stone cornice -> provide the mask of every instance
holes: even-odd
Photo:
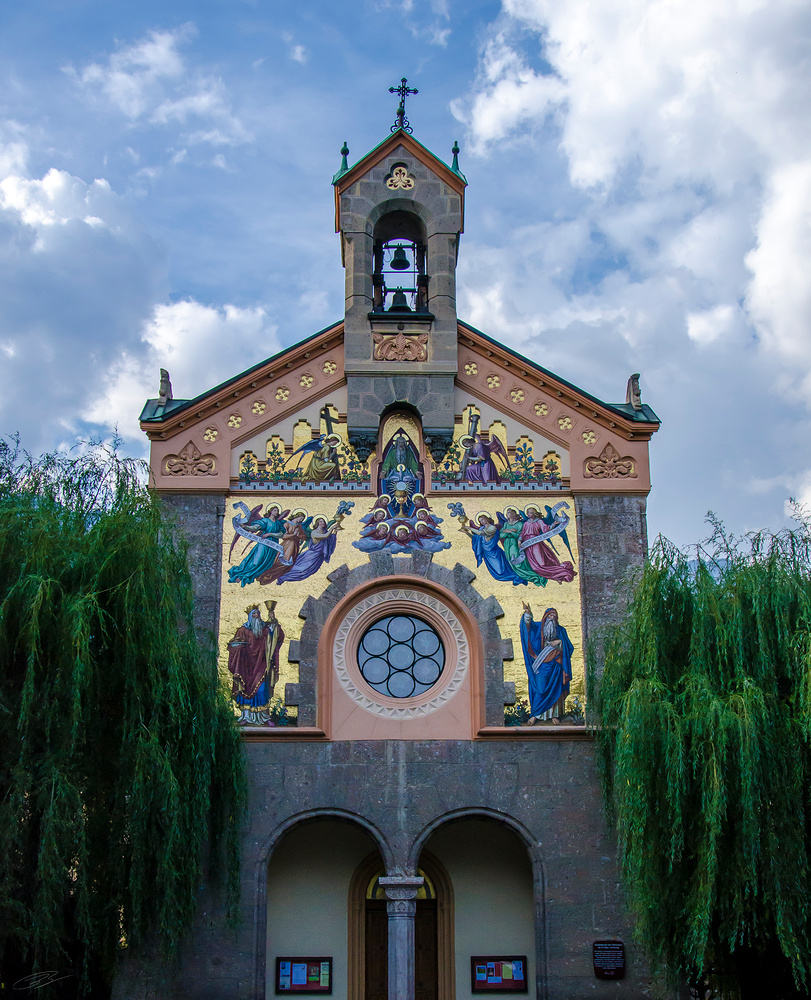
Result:
[[[179,407],[161,420],[141,421],[140,427],[152,441],[168,440],[178,435],[188,434],[194,427],[213,418],[227,416],[226,409],[240,405],[250,405],[252,397],[264,390],[274,392],[289,379],[298,374],[298,370],[316,366],[328,352],[341,347],[343,342],[343,323],[339,323],[317,335],[276,355],[264,363]],[[336,369],[331,375],[320,373],[308,394],[313,397],[323,392],[326,385],[331,389],[346,383],[343,368],[343,350],[335,352]],[[284,400],[276,400],[273,413],[274,424],[299,410],[305,400],[299,390],[293,387]]]
[[[600,401],[505,347],[460,324],[458,332],[459,354],[457,384],[484,401],[504,409],[518,420],[563,445],[567,445],[571,436],[569,432],[579,425],[596,424],[629,441],[648,441],[659,428],[659,422],[632,419],[610,405]],[[572,425],[565,427],[567,415]],[[546,406],[545,414],[541,404]]]

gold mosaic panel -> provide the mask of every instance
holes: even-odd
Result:
[[[300,638],[303,622],[297,614],[309,596],[318,597],[329,584],[326,576],[344,563],[351,569],[365,563],[369,556],[352,545],[360,536],[360,518],[372,511],[376,497],[348,493],[330,496],[290,492],[277,494],[237,493],[227,497],[222,548],[222,591],[219,639],[219,667],[223,682],[231,690],[227,644],[245,622],[248,608],[257,603],[265,617],[265,601],[276,601],[275,615],[285,634],[279,659],[280,676],[275,688],[275,696],[284,698],[284,684],[298,682],[298,665],[287,663],[289,642]],[[534,505],[567,501],[571,520],[567,533],[572,555],[566,549],[559,536],[553,540],[560,562],[570,561],[578,568],[578,557],[573,498],[561,493],[540,494],[536,501],[531,494],[488,496],[462,493],[441,497],[430,493],[427,498],[434,515],[443,519],[440,528],[450,547],[434,554],[436,564],[451,569],[459,562],[476,575],[472,585],[483,597],[495,596],[505,613],[499,624],[503,638],[513,640],[514,661],[504,661],[504,680],[515,682],[518,699],[528,698],[528,686],[520,635],[520,622],[524,601],[531,605],[535,621],[540,621],[546,608],[554,607],[573,644],[572,677],[567,708],[576,695],[585,704],[584,669],[579,575],[569,582],[548,581],[544,587],[531,583],[521,587],[492,578],[485,564],[478,568],[470,539],[448,509],[449,501],[462,501],[469,518],[474,522],[482,511],[496,520],[496,513],[511,505],[521,509]],[[262,503],[262,515],[278,505],[281,512],[303,510],[307,516],[322,517],[327,524],[334,519],[341,500],[355,501],[351,515],[345,516],[335,533],[335,549],[330,558],[305,579],[282,582],[273,579],[269,584],[229,582],[229,570],[239,565],[253,546],[244,538],[238,538],[231,551],[236,532],[231,521],[240,511],[233,506],[239,502],[251,509]]]

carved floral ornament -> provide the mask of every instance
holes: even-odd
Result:
[[[407,167],[403,164],[396,164],[393,168],[390,175],[386,179],[385,183],[387,188],[391,190],[408,190],[413,189],[415,185],[415,178],[409,174]]]
[[[587,459],[584,464],[584,478],[608,479],[629,478],[636,478],[637,474],[633,458],[629,456],[620,457],[619,453],[609,442],[598,457],[592,457]]]
[[[203,476],[216,475],[216,460],[213,454],[202,454],[190,440],[185,447],[177,454],[169,454],[164,458],[162,470],[164,475],[176,477],[183,476]]]
[[[399,332],[393,336],[388,336],[378,333],[373,334],[375,346],[373,356],[375,361],[404,361],[419,362],[427,360],[427,350],[428,334],[409,335]]]

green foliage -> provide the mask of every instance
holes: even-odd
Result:
[[[0,956],[4,981],[38,970],[75,970],[71,990],[103,996],[109,987],[120,942],[135,943],[154,931],[170,952],[194,914],[206,843],[212,874],[225,867],[229,905],[233,908],[238,894],[238,827],[244,806],[244,764],[231,708],[218,683],[213,657],[201,649],[192,629],[192,599],[185,549],[140,480],[144,470],[102,448],[89,448],[76,459],[50,455],[35,461],[0,441],[0,913]]]
[[[607,639],[604,671],[596,704],[606,800],[617,820],[623,871],[638,918],[639,934],[657,966],[665,966],[674,978],[712,985],[726,996],[803,996],[811,978],[809,840],[811,701],[811,566],[807,528],[774,536],[759,534],[736,543],[715,521],[715,533],[694,558],[659,540],[631,598],[626,620]],[[768,985],[755,988],[754,968],[764,971]]]

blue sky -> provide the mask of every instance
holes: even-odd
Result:
[[[811,500],[811,132],[808,128],[811,10],[802,0],[503,0],[502,4],[440,0],[296,5],[243,0],[167,4],[31,1],[2,7],[0,28],[0,427],[37,452],[118,429],[130,454],[146,452],[136,419],[145,396],[156,394],[160,366],[169,368],[177,396],[192,396],[342,316],[343,282],[330,182],[347,139],[351,163],[386,136],[397,104],[387,90],[404,75],[421,91],[407,107],[416,137],[444,159],[458,137],[469,188],[459,267],[459,316],[607,401],[623,401],[628,374],[640,370],[643,395],[664,421],[652,444],[653,480],[648,527],[684,545],[703,536],[709,508],[737,532],[786,524],[789,495]]]

